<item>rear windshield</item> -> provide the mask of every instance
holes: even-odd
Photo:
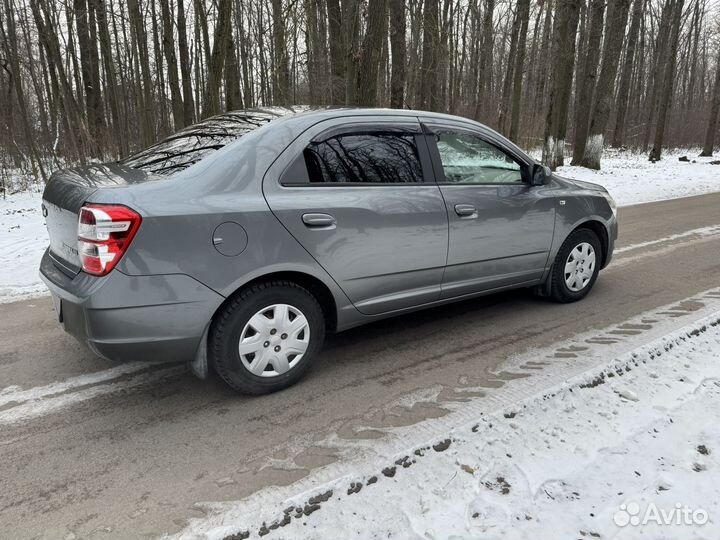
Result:
[[[239,111],[222,114],[185,128],[160,142],[120,162],[123,165],[161,175],[169,175],[184,169],[198,162],[204,158],[247,133],[283,115],[295,112],[291,109],[279,109],[272,109]]]

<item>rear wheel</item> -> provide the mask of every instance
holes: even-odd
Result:
[[[322,310],[317,300],[306,290],[292,282],[275,281],[254,285],[245,290],[224,307],[215,319],[211,328],[209,352],[216,371],[229,386],[240,392],[248,394],[263,394],[283,389],[297,382],[304,374],[321,347],[324,340],[325,323]]]
[[[551,272],[550,295],[555,301],[565,303],[577,301],[585,297],[594,285],[598,275],[602,258],[602,253],[599,239],[595,233],[588,229],[578,229],[570,234],[561,247],[555,259]]]

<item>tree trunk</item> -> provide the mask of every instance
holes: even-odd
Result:
[[[623,41],[629,8],[630,0],[614,0],[609,4],[607,32],[603,46],[603,58],[596,93],[587,142],[581,164],[586,167],[594,169],[600,169],[600,161],[604,144],[604,133],[608,123],[613,100],[614,88]]]
[[[575,52],[575,40],[580,8],[580,0],[559,0],[556,12],[556,19],[553,31],[552,57],[553,61],[549,104],[545,129],[542,161],[553,170],[564,164],[564,151],[567,123],[568,107],[570,99]]]
[[[177,67],[177,61],[175,53],[175,48],[173,24],[173,19],[168,0],[160,0],[161,12],[163,31],[163,49],[168,68],[168,79],[170,87],[174,129],[178,130],[184,127],[184,107],[181,93]]]
[[[125,156],[128,152],[127,135],[121,124],[120,115],[120,107],[115,70],[116,70],[113,60],[109,30],[107,21],[107,17],[103,0],[90,0],[90,7],[94,11],[97,22],[100,47],[106,80],[106,86],[113,129],[112,128],[113,137],[117,142],[117,154]]]
[[[509,138],[514,142],[518,143],[518,132],[521,108],[522,82],[524,69],[527,31],[529,22],[530,0],[519,0],[518,5],[518,15],[521,20],[515,63],[512,102],[511,123],[510,121]]]
[[[719,47],[716,65],[716,69],[711,108],[708,121],[704,145],[700,156],[713,156],[714,141],[718,127],[718,118],[720,110],[720,49]]]
[[[626,122],[626,116],[628,108],[629,96],[632,79],[634,60],[645,0],[634,0],[631,22],[626,49],[625,58],[620,78],[620,85],[618,93],[617,101],[616,124],[613,136],[612,146],[618,148],[623,146]]]
[[[231,35],[226,39],[225,66],[225,111],[231,111],[243,108],[243,102],[240,87],[240,80],[238,60],[235,43]]]
[[[330,96],[330,103],[337,104],[345,103],[345,68],[346,60],[344,52],[345,50],[345,43],[343,31],[343,20],[340,7],[339,0],[326,0],[328,19],[329,48],[330,56],[330,73],[331,77],[330,86],[331,98]]]
[[[307,64],[309,104],[313,105],[320,103],[321,95],[322,91],[320,83],[320,74],[319,70],[320,58],[320,52],[318,31],[317,0],[304,0],[304,8],[306,21],[305,30],[305,43],[307,58]]]
[[[0,12],[0,36],[9,50],[8,60],[13,74],[12,81],[19,108],[28,147],[30,148],[31,161],[36,164],[44,182],[48,179],[39,157],[35,144],[30,124],[29,119],[20,72],[19,60],[17,56],[17,39],[15,29],[15,23],[13,19],[14,10],[11,5],[11,0],[4,0],[6,22],[2,20],[2,15]]]
[[[377,102],[377,86],[382,49],[379,45],[383,40],[386,33],[387,9],[387,0],[369,0],[368,7],[368,22],[362,48],[357,83],[358,87],[357,92],[358,104],[362,106],[375,106]]]
[[[273,36],[273,46],[274,50],[273,65],[273,103],[277,105],[286,105],[290,103],[290,74],[284,22],[286,15],[283,10],[282,0],[272,0]]]
[[[437,109],[438,101],[438,89],[439,85],[437,69],[438,61],[439,35],[439,21],[438,0],[425,0],[424,5],[423,24],[422,56],[420,90],[420,107],[425,110],[433,111]]]
[[[678,46],[684,0],[668,0],[673,2],[672,21],[669,46],[667,49],[667,57],[665,61],[665,68],[663,80],[663,85],[659,103],[659,110],[653,145],[649,155],[649,160],[653,162],[660,160],[665,131],[667,115],[670,107],[673,88],[674,79],[676,75],[675,70],[677,50]]]
[[[507,115],[510,104],[510,97],[512,85],[515,65],[515,58],[517,54],[518,40],[521,22],[520,6],[525,4],[525,0],[519,0],[511,31],[510,46],[507,60],[506,71],[503,83],[497,122],[497,129],[502,133],[507,134]]]
[[[159,35],[160,33],[161,23],[158,22],[156,4],[155,0],[151,0],[150,5],[150,14],[152,32],[153,50],[153,65],[155,69],[156,81],[153,86],[154,100],[156,104],[159,123],[157,135],[161,139],[168,135],[170,130],[167,106],[168,99],[167,99],[165,79],[165,70],[163,66],[163,54]]]
[[[488,108],[487,105],[488,98],[492,90],[493,41],[493,17],[495,5],[495,0],[486,0],[486,4],[482,27],[482,36],[480,58],[480,65],[478,69],[478,91],[477,100],[475,108],[475,119],[481,121],[486,120]]]
[[[653,122],[658,106],[660,91],[663,84],[663,78],[665,71],[666,50],[668,45],[668,37],[670,33],[672,13],[673,0],[665,0],[657,31],[657,36],[655,43],[652,72],[651,79],[649,83],[648,99],[646,105],[646,119],[642,147],[643,152],[647,151],[653,127]]]
[[[104,116],[96,55],[93,55],[93,50],[96,46],[96,41],[91,40],[88,18],[88,8],[86,0],[74,0],[73,4],[79,48],[82,80],[85,94],[85,106],[87,114],[88,124],[93,143],[90,148],[93,156],[100,157],[100,144],[104,137]]]
[[[579,165],[584,154],[589,126],[598,67],[604,22],[605,8],[605,0],[591,0],[588,11],[589,21],[589,30],[585,53],[584,64],[580,70],[576,85],[575,118],[574,126],[573,153],[572,165]]]
[[[218,7],[218,16],[215,28],[210,64],[208,68],[207,86],[203,106],[203,117],[207,117],[215,115],[219,113],[219,102],[221,85],[226,53],[228,49],[227,41],[231,39],[232,0],[220,0]]]
[[[390,91],[390,106],[393,108],[404,108],[405,100],[405,91],[406,33],[405,0],[389,0],[390,6],[390,44],[392,61]]]
[[[346,93],[345,102],[349,105],[357,105],[357,82],[360,53],[360,45],[359,41],[360,37],[360,0],[346,0],[343,4],[343,17],[344,23],[343,34],[346,40],[345,88]]]
[[[180,69],[182,82],[183,104],[183,125],[189,125],[193,123],[194,119],[194,103],[192,90],[191,71],[191,67],[187,37],[186,19],[184,5],[184,0],[177,0],[177,6],[178,14],[177,18],[178,36],[178,50],[180,57]]]
[[[152,82],[149,63],[147,39],[144,23],[144,19],[141,14],[139,0],[128,0],[128,7],[130,22],[135,39],[136,51],[142,79],[142,91],[138,93],[140,136],[142,146],[150,146],[155,140],[155,135],[153,121],[155,114],[153,103]]]

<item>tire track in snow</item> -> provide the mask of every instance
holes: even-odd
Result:
[[[57,411],[70,405],[129,388],[181,373],[185,370],[184,364],[161,362],[156,363],[140,362],[132,362],[106,370],[70,378],[66,380],[24,390],[16,386],[9,386],[0,391],[0,425],[6,425],[25,421]]]
[[[575,378],[612,363],[615,359],[670,335],[684,333],[683,328],[720,313],[720,288],[715,288],[678,302],[660,307],[601,330],[592,330],[540,349],[532,349],[509,359],[495,369],[496,373],[509,372],[526,376],[506,382],[494,390],[483,389],[487,395],[462,401],[441,400],[440,391],[417,393],[417,398],[450,409],[448,414],[402,427],[367,427],[384,433],[385,437],[368,440],[349,440],[329,432],[324,440],[314,443],[314,448],[329,450],[340,459],[330,464],[312,471],[306,476],[289,486],[270,486],[240,501],[198,503],[195,508],[206,511],[206,517],[190,520],[188,527],[177,535],[166,537],[178,540],[201,538],[219,539],[236,532],[243,522],[257,524],[275,519],[274,511],[280,511],[291,502],[297,502],[326,491],[330,485],[346,485],[377,472],[378,465],[392,463],[411,453],[412,449],[432,445],[456,428],[471,425],[484,415],[504,410]],[[287,467],[297,467],[291,455],[284,460]],[[309,448],[298,445],[291,450],[300,454]],[[414,403],[409,395],[406,407]],[[385,408],[396,407],[395,402]]]

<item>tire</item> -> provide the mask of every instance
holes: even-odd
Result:
[[[596,234],[588,229],[577,229],[566,238],[557,254],[551,270],[550,280],[550,296],[555,302],[568,303],[580,300],[586,296],[592,288],[597,278],[600,268],[603,255],[600,242]],[[577,272],[566,273],[566,269],[576,268]],[[591,259],[591,254],[593,263],[591,269],[587,266]],[[587,248],[588,244],[592,249],[589,255]],[[571,286],[567,281],[574,281]],[[572,261],[578,261],[574,266]],[[581,252],[576,251],[580,247]],[[571,262],[571,252],[573,256]]]
[[[212,323],[209,338],[209,356],[216,372],[232,389],[244,394],[260,395],[277,391],[289,387],[301,379],[322,347],[325,333],[325,322],[322,309],[316,298],[305,289],[294,283],[286,281],[272,281],[254,285],[242,291],[223,307]]]

